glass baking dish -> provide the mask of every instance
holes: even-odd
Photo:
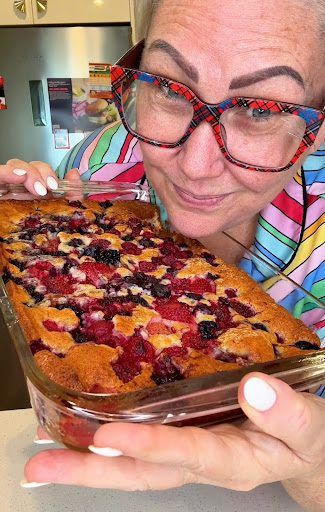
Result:
[[[91,443],[95,432],[101,424],[118,421],[167,424],[179,426],[188,425],[206,426],[216,423],[233,421],[244,417],[237,400],[237,391],[239,382],[244,375],[252,371],[261,371],[276,376],[298,390],[310,390],[325,382],[325,350],[320,350],[301,356],[277,360],[202,377],[194,378],[167,384],[157,387],[124,394],[97,394],[73,391],[56,384],[45,376],[37,367],[9,299],[3,282],[0,277],[0,308],[19,357],[22,368],[26,378],[32,405],[40,424],[53,439],[69,447],[79,450],[86,450]],[[149,201],[151,191],[144,186],[129,184],[86,182],[75,183],[71,185],[61,181],[58,190],[42,199],[47,201],[61,197],[68,197],[74,200],[89,198],[96,200],[110,200],[129,199]],[[285,280],[286,292],[298,293],[300,298],[317,305],[323,318],[325,315],[325,304],[282,274],[279,270],[245,248],[245,258],[249,259],[261,269],[267,270],[269,278],[274,276],[274,283]],[[0,186],[0,199],[31,199],[31,196],[18,186]],[[235,249],[239,242],[225,234]],[[266,291],[272,295],[272,287]]]

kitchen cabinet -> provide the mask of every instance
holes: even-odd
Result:
[[[0,9],[0,26],[21,25],[29,25],[33,24],[32,0],[0,0],[1,4]]]
[[[37,25],[70,24],[68,25],[91,23],[98,23],[102,24],[109,23],[126,23],[130,22],[130,9],[129,0],[31,0],[32,4],[34,24]]]

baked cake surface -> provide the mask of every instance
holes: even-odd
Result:
[[[197,242],[164,230],[160,224],[158,210],[155,206],[134,201],[96,203],[88,200],[82,202],[57,199],[48,201],[0,201],[0,269],[8,292],[37,365],[50,379],[70,389],[95,393],[119,393],[150,387],[178,380],[234,369],[254,363],[297,355],[319,348],[320,342],[316,334],[278,305],[244,272],[214,256]]]

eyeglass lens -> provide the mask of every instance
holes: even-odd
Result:
[[[231,157],[243,163],[257,167],[274,168],[286,166],[295,155],[305,133],[306,123],[301,117],[287,112],[276,112],[269,110],[239,106],[235,106],[222,113],[220,120],[220,126],[223,143]],[[143,137],[160,143],[171,144],[177,143],[187,131],[193,118],[194,112],[193,105],[182,95],[172,91],[169,87],[137,79],[135,80],[124,80],[122,88],[122,103],[125,120],[130,128],[137,134]]]

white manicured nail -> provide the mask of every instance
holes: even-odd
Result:
[[[98,447],[91,445],[88,448],[90,451],[96,454],[107,457],[117,457],[123,455],[123,453],[119,450],[108,447]]]
[[[15,169],[14,168],[13,173],[18,176],[22,176],[27,174],[27,171],[22,169]]]
[[[50,485],[51,482],[44,482],[40,483],[36,482],[27,482],[26,480],[22,480],[20,483],[20,487],[28,489],[35,488],[43,486]]]
[[[47,194],[47,190],[41,182],[37,181],[34,184],[34,188],[36,193],[41,196],[45,196]]]
[[[47,184],[51,190],[57,190],[58,188],[58,184],[56,180],[52,177],[51,176],[47,178]]]
[[[245,398],[249,405],[255,409],[260,412],[264,412],[272,408],[276,401],[277,397],[275,392],[273,388],[263,380],[256,377],[252,377],[245,383],[243,392]]]
[[[53,444],[56,442],[51,439],[41,439],[36,435],[33,441],[35,444],[44,445],[49,444]]]

